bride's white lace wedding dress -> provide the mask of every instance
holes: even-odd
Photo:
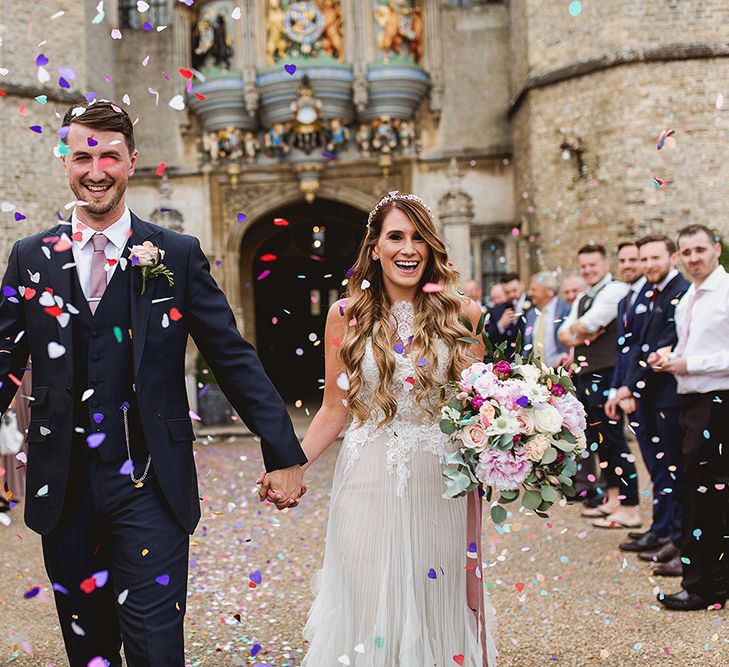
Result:
[[[311,645],[301,667],[439,667],[496,665],[490,613],[484,640],[466,598],[466,568],[481,568],[466,535],[466,498],[445,499],[440,457],[453,448],[437,424],[415,401],[412,382],[416,360],[393,351],[397,361],[392,388],[399,406],[394,421],[378,429],[380,413],[373,407],[371,417],[362,425],[353,424],[347,432],[340,449],[334,475],[323,567],[314,579],[315,598],[304,632]],[[378,371],[369,341],[363,361],[364,399],[375,406],[373,394],[378,383]],[[413,306],[400,301],[392,306],[400,341],[406,344],[413,333]],[[447,346],[439,341],[437,378],[446,381]]]

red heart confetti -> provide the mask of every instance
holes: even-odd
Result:
[[[185,68],[180,67],[178,70],[182,77],[186,79],[192,79],[193,75],[193,74],[192,70]]]
[[[62,314],[62,312],[61,308],[56,305],[53,306],[44,308],[44,312],[54,317],[57,317]]]
[[[459,665],[463,665],[464,663],[465,658],[464,654],[454,654],[453,657],[454,662]]]
[[[25,104],[20,104],[18,109],[18,113],[23,116],[27,116],[27,108]]]
[[[24,297],[27,301],[28,300],[32,299],[36,294],[37,293],[35,289],[33,288],[28,287],[25,291]]]
[[[516,582],[515,586],[519,593],[520,593],[524,590],[525,586],[525,584],[521,582],[517,583]]]
[[[259,259],[264,262],[273,262],[277,260],[278,256],[274,254],[270,253],[265,253],[267,254],[262,255]]]
[[[174,321],[179,321],[183,316],[181,312],[175,307],[174,307],[170,309],[169,315],[170,319]]]
[[[273,223],[275,226],[286,227],[284,226],[289,226],[289,222],[284,218],[274,218]]]
[[[195,97],[200,101],[205,101],[206,97],[202,94],[197,92],[193,94],[195,95]]]
[[[79,231],[72,233],[72,239],[80,243],[83,239],[83,233]]]
[[[161,177],[164,173],[166,166],[165,162],[161,162],[156,169],[156,174]]]
[[[82,591],[87,594],[91,593],[97,588],[96,581],[93,577],[89,577],[81,582],[80,586],[79,586]]]

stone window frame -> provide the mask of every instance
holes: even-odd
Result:
[[[122,29],[128,29],[139,30],[143,29],[143,24],[147,22],[154,26],[161,25],[165,25],[170,21],[169,0],[146,0],[150,7],[144,14],[140,13],[137,8],[137,0],[119,0],[118,8],[119,18],[119,24]]]

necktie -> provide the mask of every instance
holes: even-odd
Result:
[[[655,304],[660,293],[659,287],[655,286],[652,291],[650,306],[650,311],[652,312],[655,306]]]
[[[545,356],[545,349],[546,319],[546,315],[543,310],[538,317],[535,326],[533,339],[534,341],[534,354],[546,361]]]
[[[692,314],[696,300],[702,292],[701,290],[696,290],[689,298],[686,311],[685,321],[679,333],[679,339],[678,344],[675,350],[675,357],[683,357],[687,348],[690,325]]]
[[[90,286],[88,304],[92,314],[94,314],[103,295],[107,285],[107,274],[105,270],[106,260],[105,249],[109,239],[102,233],[97,233],[92,236],[93,251],[91,267]]]

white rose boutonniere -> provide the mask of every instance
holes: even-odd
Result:
[[[147,279],[163,276],[167,279],[170,286],[174,286],[174,276],[173,272],[161,263],[164,257],[165,251],[159,248],[149,241],[145,241],[142,245],[135,245],[130,248],[130,257],[132,266],[136,266],[141,268],[142,282],[141,294],[143,295],[146,290]]]

